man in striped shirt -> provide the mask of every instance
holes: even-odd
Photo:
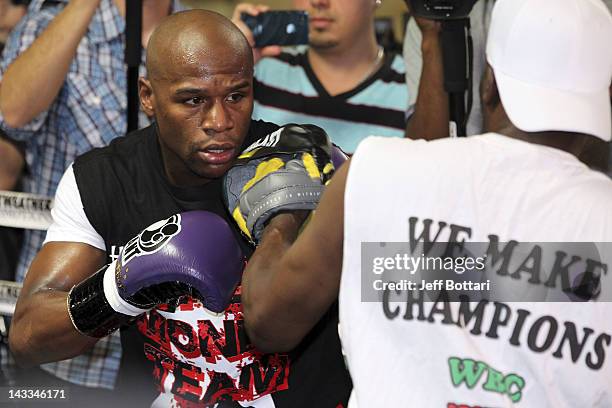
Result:
[[[336,144],[349,153],[354,151],[358,143],[367,136],[373,134],[392,137],[403,137],[406,126],[408,93],[405,83],[404,61],[401,56],[385,51],[376,42],[374,27],[374,14],[381,0],[293,0],[296,8],[309,12],[309,45],[305,47],[286,48],[268,47],[255,51],[255,57],[269,56],[258,61],[255,71],[255,105],[253,117],[277,123],[313,123],[325,129]],[[239,20],[242,12],[254,15],[267,11],[267,7],[248,4],[242,4],[236,7],[233,19],[253,44],[252,32]]]

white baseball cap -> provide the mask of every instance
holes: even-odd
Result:
[[[612,131],[609,88],[612,80],[612,16],[601,0],[498,0],[493,10],[487,43],[487,60],[493,69],[502,102],[511,122],[520,129],[529,132],[553,130],[586,133],[607,141],[611,141]]]

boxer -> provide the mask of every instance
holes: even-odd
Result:
[[[297,125],[283,127],[250,119],[253,107],[253,53],[243,34],[225,17],[207,10],[193,10],[170,15],[154,30],[147,48],[147,76],[140,79],[139,93],[143,111],[156,119],[153,125],[113,141],[109,146],[81,155],[65,173],[58,188],[46,242],[30,268],[15,313],[9,342],[18,362],[31,365],[68,358],[92,349],[92,358],[106,351],[101,345],[116,342],[119,334],[123,353],[115,393],[120,406],[218,406],[289,407],[336,406],[347,402],[351,384],[342,358],[337,331],[337,310],[332,307],[312,332],[311,338],[289,353],[264,354],[253,346],[246,334],[242,318],[240,278],[245,257],[249,258],[254,248],[223,205],[223,176],[232,168],[241,152],[253,144],[250,153],[274,139],[285,147],[309,141],[299,153],[305,166],[276,166],[280,174],[286,170],[317,191],[326,179],[309,176],[308,169],[331,175],[329,141],[322,129]],[[309,201],[292,206],[291,210],[312,208],[319,196],[309,195]]]

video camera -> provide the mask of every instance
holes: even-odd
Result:
[[[453,20],[467,18],[477,0],[405,0],[412,14],[419,17],[436,20]]]

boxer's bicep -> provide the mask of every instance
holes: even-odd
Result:
[[[46,243],[35,257],[25,278],[21,295],[30,295],[36,292],[47,290],[69,291],[71,287],[90,276],[103,266],[106,258],[105,252],[88,244],[80,242],[61,242],[56,241]]]
[[[11,348],[19,362],[24,365],[28,365],[67,358],[79,354],[95,343],[95,339],[89,338],[75,331],[69,316],[67,306],[67,295],[71,287],[93,274],[104,264],[105,252],[86,244],[74,242],[51,242],[44,245],[33,261],[26,278],[16,306],[10,333]]]

